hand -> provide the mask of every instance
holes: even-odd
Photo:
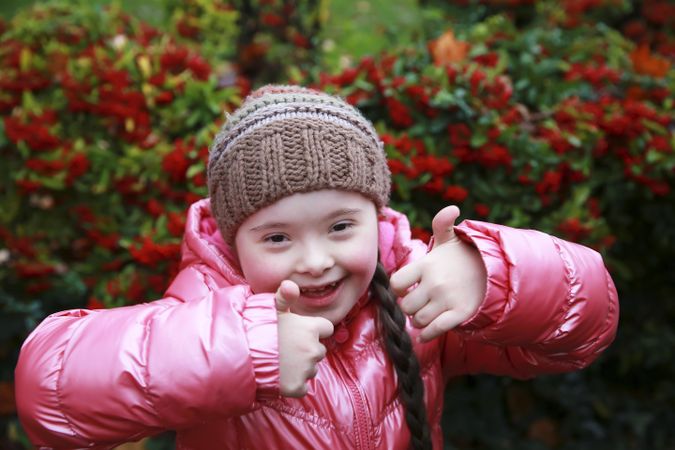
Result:
[[[299,286],[290,280],[284,280],[280,285],[275,295],[278,318],[278,326],[280,389],[282,395],[289,397],[303,397],[307,392],[306,381],[316,375],[318,363],[325,357],[326,349],[318,340],[333,335],[333,324],[327,319],[320,317],[301,316],[290,312],[290,307],[298,298],[300,294]]]
[[[467,320],[475,314],[483,300],[486,290],[487,274],[478,250],[470,244],[459,239],[454,231],[454,223],[460,213],[456,206],[449,206],[438,212],[432,223],[434,242],[432,250],[422,258],[402,268],[391,276],[391,288],[400,296],[405,295],[399,304],[404,313],[413,316],[412,323],[416,328],[423,328],[418,339],[422,341],[429,341],[441,335]]]

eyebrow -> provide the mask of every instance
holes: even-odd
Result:
[[[354,209],[347,208],[343,208],[334,211],[326,215],[322,220],[328,220],[343,216],[352,216],[357,214],[361,212],[361,209],[356,208]],[[282,222],[267,222],[260,225],[250,228],[250,231],[256,232],[269,229],[280,228],[284,228],[289,226],[290,224]]]

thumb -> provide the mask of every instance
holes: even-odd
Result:
[[[299,298],[300,292],[298,285],[292,281],[288,280],[281,281],[281,283],[275,295],[276,306],[277,312],[289,312],[292,304]]]
[[[437,213],[432,222],[433,235],[434,239],[434,248],[446,242],[456,239],[456,236],[454,230],[454,224],[460,213],[459,207],[452,205],[442,209]]]

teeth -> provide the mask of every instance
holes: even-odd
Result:
[[[318,288],[305,288],[301,289],[302,292],[309,293],[321,292],[326,290],[335,288],[337,286],[338,282],[334,282]]]

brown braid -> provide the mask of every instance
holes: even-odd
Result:
[[[432,449],[429,426],[426,415],[424,400],[424,386],[420,374],[420,365],[413,350],[411,338],[405,329],[406,319],[397,302],[397,298],[390,287],[389,279],[382,264],[379,261],[371,285],[372,293],[380,300],[379,317],[380,327],[384,337],[384,341],[387,352],[397,374],[399,385],[399,396],[404,406],[406,421],[411,434],[411,448],[415,450]]]

